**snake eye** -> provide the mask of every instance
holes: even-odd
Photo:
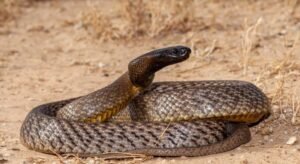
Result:
[[[189,54],[191,53],[191,49],[186,47],[185,48],[181,48],[180,51],[182,55]]]
[[[179,53],[178,49],[173,49],[172,52],[172,54],[176,54],[175,55]]]
[[[189,55],[191,53],[191,49],[187,47],[181,47],[177,50],[179,51],[178,54],[182,55],[180,56]]]
[[[176,60],[181,61],[186,59],[190,56],[189,55],[191,52],[190,48],[182,46],[178,46],[176,47],[175,47],[163,53],[162,57],[169,60]]]

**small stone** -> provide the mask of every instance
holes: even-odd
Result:
[[[100,62],[99,61],[98,66],[100,68],[102,68],[106,65],[104,63]]]
[[[97,162],[93,159],[88,159],[87,162],[87,164],[95,164]]]
[[[3,155],[4,157],[8,157],[12,155],[11,153],[4,153]]]
[[[297,140],[296,136],[291,136],[293,137],[290,137],[286,143],[288,145],[294,145],[297,141]]]

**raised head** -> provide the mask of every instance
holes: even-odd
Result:
[[[187,59],[188,58],[190,53],[191,53],[191,49],[187,47],[181,46],[173,46],[175,47],[170,47],[159,49],[152,51],[149,52],[131,61],[128,66],[130,79],[133,84],[142,87],[146,87],[151,84],[153,80],[155,72],[169,65],[170,65],[181,62]]]

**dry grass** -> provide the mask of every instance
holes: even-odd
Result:
[[[94,7],[82,15],[81,20],[88,31],[93,31],[89,33],[102,40],[114,40],[123,39],[127,40],[132,38],[145,37],[153,38],[159,36],[164,36],[164,35],[176,32],[180,33],[184,33],[191,30],[196,27],[200,23],[194,15],[193,0],[189,0],[189,3],[183,0],[179,0],[161,1],[157,0],[153,1],[133,0],[128,0],[126,1],[122,1],[121,5],[121,9],[117,15],[120,15],[119,19],[119,23],[113,23],[111,16],[106,16],[101,13],[101,10]],[[124,26],[119,26],[120,24],[124,24]]]
[[[293,106],[291,106],[292,110],[292,116],[291,121],[293,125],[298,125],[300,124],[300,120],[299,116],[300,117],[299,113],[300,107],[300,98],[298,95],[297,97],[295,93],[293,93],[292,97],[291,95],[291,100],[290,104]]]
[[[294,54],[295,48],[299,40],[299,32],[295,37],[293,43],[289,46],[285,41],[284,45],[286,48],[286,53],[284,53],[280,59],[274,60],[269,64],[262,70],[260,75],[256,79],[256,84],[262,88],[267,94],[271,101],[271,103],[274,108],[274,112],[279,114],[280,117],[284,119],[290,118],[292,124],[298,124],[300,120],[298,117],[299,111],[299,98],[296,93],[297,87],[293,85],[292,77],[299,75],[300,73],[299,71],[300,67],[297,62],[295,52]],[[294,91],[291,95],[290,90]]]
[[[118,34],[118,29],[114,28],[109,18],[102,16],[104,15],[100,13],[102,12],[96,12],[98,11],[94,8],[89,11],[82,14],[82,22],[85,28],[91,35],[102,40],[103,41],[116,39],[120,37]]]
[[[243,35],[242,46],[242,52],[241,50],[242,57],[241,64],[242,62],[243,75],[246,75],[247,73],[248,67],[250,62],[251,52],[253,48],[254,48],[257,43],[257,29],[258,27],[262,22],[263,21],[262,18],[259,18],[255,24],[251,26],[248,25],[247,19],[245,19],[245,31]]]
[[[0,26],[2,26],[6,24],[8,22],[16,19],[20,14],[22,10],[22,7],[31,5],[35,2],[40,1],[38,0],[0,0]]]

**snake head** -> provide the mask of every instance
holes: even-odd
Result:
[[[181,46],[173,46],[175,47],[170,47],[154,50],[142,55],[135,59],[130,62],[128,66],[130,79],[133,84],[141,87],[145,87],[149,86],[152,82],[154,78],[154,74],[161,69],[169,65],[170,65],[181,62],[187,59],[191,53],[191,49],[187,47]]]

